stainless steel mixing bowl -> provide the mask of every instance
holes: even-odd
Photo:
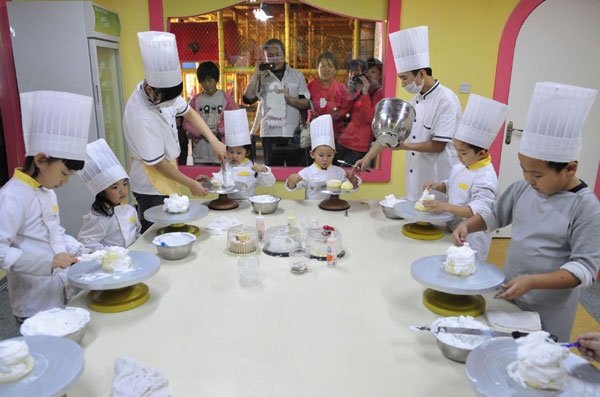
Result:
[[[381,145],[393,147],[397,146],[400,141],[404,141],[409,136],[416,113],[413,107],[407,102],[398,98],[385,98],[378,102],[375,108],[374,116],[372,122],[372,129],[375,137]]]

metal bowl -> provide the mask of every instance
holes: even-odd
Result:
[[[378,102],[375,108],[372,124],[372,129],[375,137],[381,145],[393,147],[397,146],[399,141],[403,141],[409,136],[416,113],[413,107],[407,102],[398,98],[385,98]]]
[[[158,254],[165,259],[174,260],[182,259],[188,256],[191,251],[193,244],[196,239],[194,234],[182,232],[173,232],[171,233],[165,233],[155,237],[152,242],[157,248]]]
[[[269,214],[275,212],[281,199],[280,197],[272,195],[265,195],[272,197],[274,200],[270,202],[256,202],[256,198],[261,196],[253,196],[248,199],[250,202],[253,208],[256,213],[261,212],[261,214]]]
[[[465,363],[469,354],[473,350],[467,349],[459,348],[446,343],[437,338],[436,337],[437,344],[443,355],[451,360],[461,363]]]
[[[403,219],[403,218],[397,215],[393,207],[389,207],[385,206],[380,203],[380,204],[382,211],[387,218],[392,219]]]
[[[75,331],[67,334],[61,335],[54,335],[59,336],[67,338],[79,344],[81,344],[91,317],[90,318],[89,313],[87,310],[80,308],[68,307],[62,310],[71,310],[84,311],[88,313],[87,319],[81,327]],[[22,336],[27,336],[42,335],[37,333],[27,332],[27,328],[23,323],[20,328],[20,332]],[[60,310],[62,309],[49,309],[52,310]]]

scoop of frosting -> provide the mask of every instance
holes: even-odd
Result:
[[[449,247],[446,253],[445,268],[446,271],[454,274],[465,275],[472,274],[475,270],[475,251],[470,248],[467,243],[461,247],[453,246]]]
[[[184,195],[180,196],[176,194],[171,194],[168,198],[164,199],[163,206],[163,210],[176,213],[180,212],[184,212],[188,210],[190,204],[188,196]]]

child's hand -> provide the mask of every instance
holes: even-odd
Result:
[[[447,212],[448,210],[448,203],[436,200],[424,200],[423,202],[423,206],[428,209],[429,212],[434,213]]]
[[[287,183],[289,188],[295,188],[298,183],[304,179],[298,174],[291,174],[288,178]]]
[[[196,181],[189,186],[188,187],[193,196],[204,196],[208,193],[207,189],[202,186],[199,182]]]
[[[466,238],[468,234],[468,230],[464,222],[461,222],[454,230],[451,236],[451,240],[454,245],[458,246],[462,246],[466,240]]]
[[[436,183],[432,181],[427,181],[423,186],[423,190],[430,190],[432,189],[437,190],[433,187],[437,184]]]
[[[266,166],[259,164],[255,164],[250,168],[255,172],[267,172],[267,170],[268,170]]]
[[[68,253],[59,253],[54,256],[51,267],[53,269],[58,267],[63,269],[67,268],[77,261],[75,255]]]
[[[211,178],[205,175],[199,175],[194,179],[197,181],[201,183],[208,182],[212,179]]]
[[[501,285],[501,286],[507,290],[495,296],[495,299],[514,299],[524,295],[528,292],[533,289],[533,275],[526,275],[524,276],[520,276],[513,279],[506,283]]]
[[[576,338],[574,342],[580,344],[578,349],[586,359],[600,361],[600,332],[592,332],[590,333],[582,334]]]

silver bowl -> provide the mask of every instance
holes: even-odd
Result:
[[[256,213],[261,212],[261,214],[269,214],[275,212],[281,199],[281,198],[277,196],[269,195],[275,199],[271,202],[266,202],[268,203],[254,201],[253,199],[259,196],[253,196],[248,199],[250,202],[253,208]]]
[[[387,218],[392,219],[403,219],[403,218],[397,215],[393,207],[389,207],[385,206],[380,203],[380,204],[382,211]]]
[[[152,242],[156,247],[159,255],[165,259],[174,260],[182,259],[188,256],[191,251],[193,244],[197,237],[191,233],[177,232],[165,233],[155,237]],[[176,243],[169,243],[169,239],[175,237],[185,241],[180,241]],[[166,245],[161,245],[162,241],[166,243]]]
[[[398,145],[399,141],[403,141],[409,136],[416,113],[413,107],[407,102],[398,98],[385,98],[378,102],[375,108],[372,124],[372,129],[375,137],[380,144],[386,146],[394,147]]]
[[[461,363],[465,363],[469,354],[473,350],[467,349],[459,348],[446,343],[437,338],[436,337],[437,344],[443,355],[451,360]]]

